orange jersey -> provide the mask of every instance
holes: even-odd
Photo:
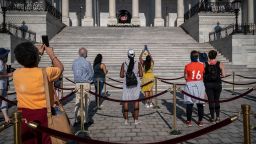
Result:
[[[186,80],[187,82],[192,81],[199,81],[203,80],[204,70],[204,64],[199,62],[192,62],[188,64],[185,67],[185,71],[184,71],[186,76]]]

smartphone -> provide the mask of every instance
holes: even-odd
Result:
[[[45,44],[48,48],[49,46],[49,40],[47,35],[42,35],[42,40],[43,44]]]
[[[144,50],[147,51],[148,51],[148,49],[147,45],[144,45]]]

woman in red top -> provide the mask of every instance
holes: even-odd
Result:
[[[200,62],[198,62],[199,54],[197,51],[192,51],[191,54],[190,59],[191,57],[191,63],[190,63],[185,66],[184,75],[186,82],[185,88],[184,90],[188,93],[192,95],[196,96],[200,98],[204,98],[205,94],[205,89],[203,81],[204,69],[204,64]],[[186,105],[187,121],[186,123],[188,126],[192,126],[192,121],[191,123],[192,115],[192,111],[194,103],[196,103],[198,108],[198,126],[203,126],[202,120],[204,115],[203,102],[201,101],[196,100],[186,95],[184,95],[184,101]]]

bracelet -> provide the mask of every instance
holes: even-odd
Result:
[[[56,58],[57,59],[56,55],[52,60],[53,62]]]

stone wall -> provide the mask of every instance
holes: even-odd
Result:
[[[183,24],[180,26],[189,34],[197,41],[199,41],[199,17],[200,16],[196,15],[194,16],[187,21]]]
[[[37,36],[37,42],[40,42],[41,40],[41,36],[44,35],[48,35],[49,39],[53,38],[65,25],[59,20],[50,14],[46,12],[20,12],[12,11],[7,14],[7,23],[11,23],[19,26],[24,21],[28,27],[28,29],[34,32],[36,32]]]
[[[232,64],[237,65],[247,65],[248,68],[256,68],[256,35],[250,35],[236,34],[238,35],[233,35],[226,38],[225,38],[210,42],[211,46],[212,45],[220,52],[231,61],[232,61]]]
[[[13,63],[15,59],[14,57],[14,53],[13,53],[16,46],[21,43],[23,42],[27,42],[27,40],[25,39],[19,38],[12,35],[0,33],[0,38],[1,48],[5,48],[10,50],[10,54],[9,55],[7,64],[9,64]]]
[[[187,20],[186,21],[181,27],[182,27],[196,40],[201,43],[208,42],[209,40],[209,32],[212,32],[216,26],[217,24],[217,22],[219,22],[221,27],[223,28],[231,24],[234,24],[235,22],[235,18],[233,14],[229,13],[208,13],[202,12],[197,15],[195,15],[191,18]]]
[[[222,54],[230,61],[232,61],[232,36],[228,36],[230,37],[223,38],[215,41],[211,41],[210,44]]]
[[[251,66],[253,62],[254,65],[256,65],[256,61],[252,61],[256,58],[248,57],[253,53],[248,53],[251,52],[255,53],[256,51],[256,35],[244,35],[240,34],[242,35],[233,35],[232,38],[232,64],[239,65],[245,65],[249,63],[250,63]],[[253,56],[255,57],[255,55]]]

